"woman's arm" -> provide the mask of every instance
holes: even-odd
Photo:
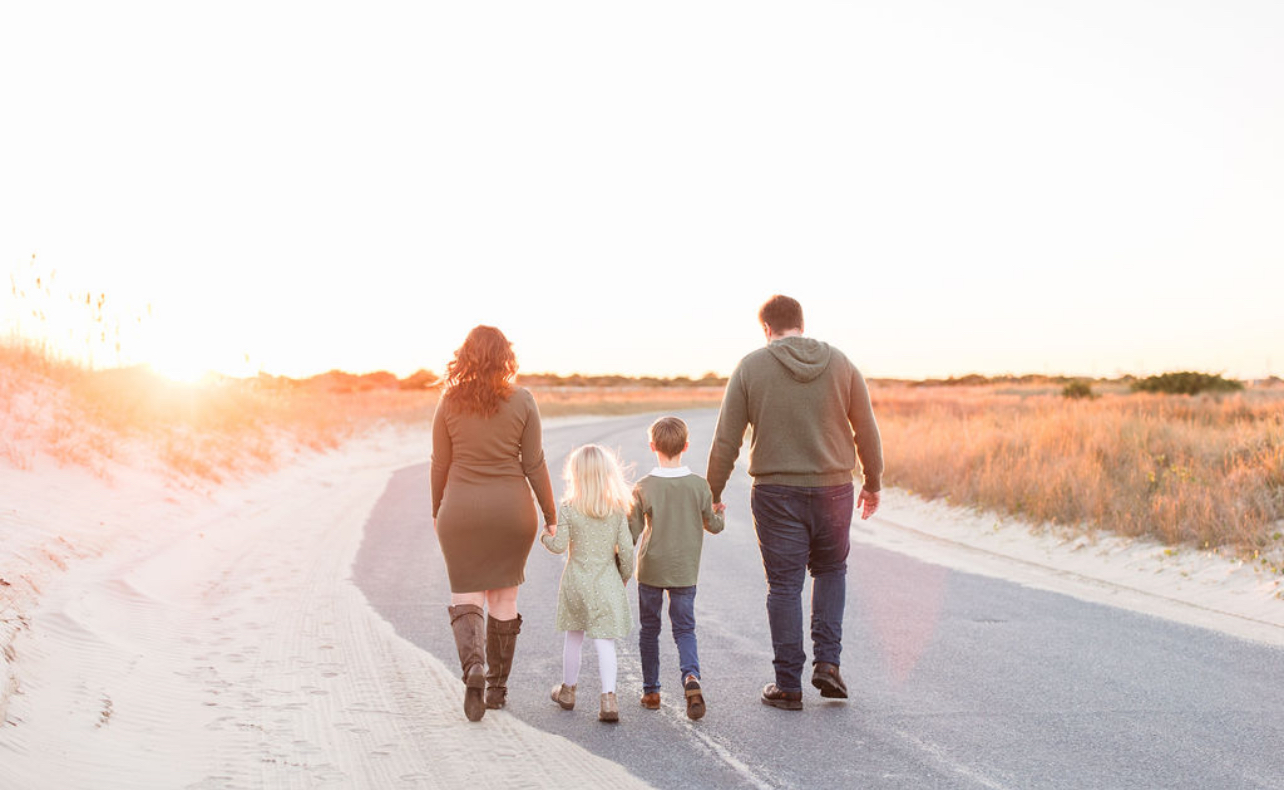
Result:
[[[523,471],[533,490],[547,524],[557,522],[554,497],[551,482],[542,447],[542,429],[539,413],[533,397],[527,391],[528,411],[521,439],[520,453]]]
[[[438,402],[434,417],[432,438],[431,471],[432,518],[436,520],[444,492],[452,459],[453,447],[447,424],[445,413],[446,409],[443,399]]]

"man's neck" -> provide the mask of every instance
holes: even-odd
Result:
[[[803,330],[799,328],[790,329],[784,330],[778,333],[774,331],[769,331],[767,335],[768,343],[781,339],[789,337],[798,337],[803,335]]]

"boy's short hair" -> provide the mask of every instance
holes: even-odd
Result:
[[[688,427],[684,421],[674,416],[665,416],[652,423],[648,430],[649,439],[655,446],[656,451],[670,458],[674,458],[682,454],[688,441]]]
[[[793,329],[802,330],[804,325],[802,308],[798,301],[789,297],[781,295],[774,295],[761,306],[758,315],[759,322],[778,334],[785,331]]]

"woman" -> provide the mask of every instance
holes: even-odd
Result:
[[[431,474],[434,523],[451,586],[449,614],[466,685],[464,711],[469,721],[480,721],[487,708],[503,708],[521,618],[516,609],[517,588],[524,580],[524,566],[538,529],[536,509],[530,493],[533,489],[549,531],[555,530],[556,514],[552,488],[543,453],[539,415],[531,393],[512,384],[518,366],[510,343],[497,328],[479,325],[472,330],[447,367],[446,389],[434,417]]]

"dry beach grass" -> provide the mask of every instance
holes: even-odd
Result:
[[[1191,396],[1112,392],[1095,399],[1068,400],[1049,387],[921,387],[882,384],[871,389],[884,442],[888,483],[930,498],[944,498],[955,504],[976,506],[1074,530],[1103,529],[1129,536],[1149,536],[1167,544],[1225,548],[1279,572],[1284,544],[1284,389],[1260,388],[1232,394]]]
[[[19,469],[30,468],[38,456],[46,455],[61,465],[81,465],[105,476],[110,460],[124,460],[138,453],[160,463],[162,469],[176,479],[194,478],[217,482],[226,476],[272,468],[299,449],[322,450],[337,447],[344,439],[384,422],[425,420],[431,415],[434,401],[421,392],[374,390],[353,395],[312,388],[286,387],[258,380],[213,380],[200,384],[175,383],[141,368],[92,370],[54,358],[40,349],[13,343],[0,344],[0,413],[4,421],[0,456]]]
[[[227,476],[269,469],[299,450],[332,450],[348,438],[384,424],[422,424],[430,422],[439,392],[427,387],[404,388],[387,374],[359,378],[333,373],[308,383],[272,377],[249,379],[211,379],[199,384],[175,383],[141,368],[94,370],[58,359],[38,347],[12,341],[0,344],[0,459],[19,469],[29,469],[42,453],[62,465],[79,465],[107,475],[108,461],[139,453],[152,456],[176,480],[193,479],[217,482]],[[722,389],[705,386],[624,386],[602,387],[533,385],[543,415],[548,417],[582,414],[614,415],[717,405]],[[380,386],[363,386],[372,379]]]

